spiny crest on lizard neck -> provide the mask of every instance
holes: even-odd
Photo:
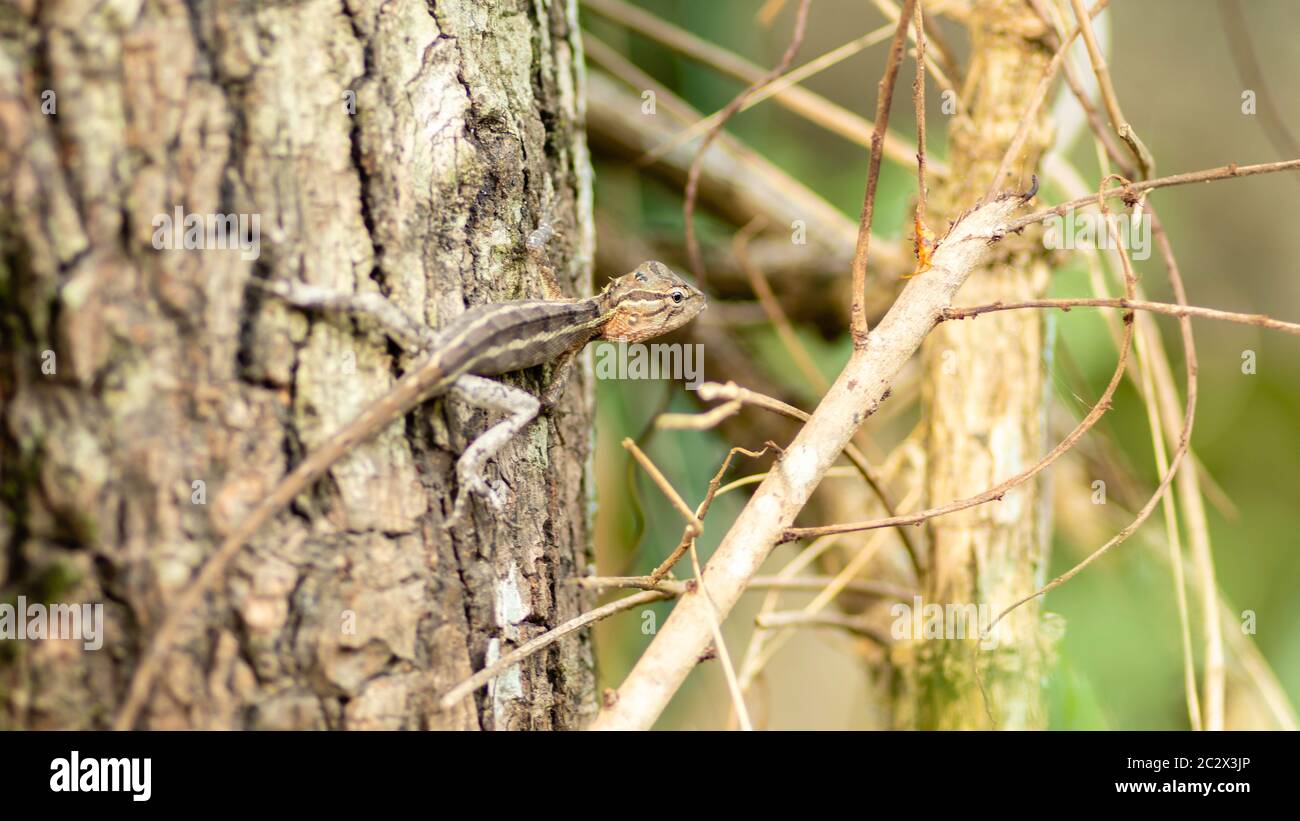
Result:
[[[614,280],[598,297],[604,309],[612,314],[601,335],[604,339],[638,342],[665,334],[687,323],[707,307],[707,298],[703,293],[661,262],[647,260],[632,271]]]

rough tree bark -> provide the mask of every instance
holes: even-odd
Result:
[[[1045,451],[1044,319],[1039,312],[1000,313],[997,323],[941,323],[925,342],[923,394],[928,504],[937,505],[976,494],[1032,466]],[[914,640],[897,644],[892,654],[897,673],[894,712],[897,726],[920,728],[1032,728],[1046,726],[1041,680],[1045,672],[1037,601],[1016,610],[999,628],[997,648],[978,651],[975,639]],[[929,204],[938,226],[987,191],[1051,55],[1041,39],[1046,29],[1029,4],[1015,0],[985,0],[972,4],[963,22],[970,31],[975,92],[949,127],[951,177],[935,190]],[[1034,479],[1007,493],[1003,500],[928,521],[930,560],[923,589],[924,602],[942,605],[988,604],[990,618],[1043,584],[1048,544],[1041,483]],[[955,302],[958,306],[1041,297],[1049,272],[1036,228],[1000,242],[987,262],[972,273]],[[1045,110],[1011,169],[1016,178],[997,181],[1000,189],[1025,187],[1051,137]],[[979,632],[971,618],[968,636]]]
[[[408,361],[374,329],[345,318],[305,315],[264,298],[251,279],[297,279],[343,291],[380,291],[435,327],[475,303],[541,295],[523,241],[545,216],[563,231],[550,247],[562,281],[574,294],[589,289],[593,239],[575,0],[303,0],[282,2],[21,0],[0,13],[0,308],[4,355],[0,367],[0,582],[5,596],[106,604],[105,649],[86,653],[79,642],[6,642],[0,657],[0,724],[17,727],[103,727],[112,719],[141,649],[178,593],[227,529],[306,452],[389,388]],[[508,489],[503,513],[475,502],[472,521],[447,539],[440,528],[454,497],[454,459],[490,420],[449,400],[429,403],[354,452],[254,540],[168,659],[143,722],[148,727],[321,728],[561,728],[578,726],[595,707],[588,638],[562,640],[448,713],[435,709],[436,695],[499,653],[582,611],[584,601],[569,579],[588,562],[591,378],[577,375],[559,411],[534,424],[491,466]],[[155,250],[155,218],[180,206],[187,215],[244,214],[260,218],[260,256],[251,261],[237,250]],[[529,372],[508,380],[536,391],[542,374]]]

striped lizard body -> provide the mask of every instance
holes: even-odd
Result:
[[[171,604],[169,612],[137,666],[125,702],[114,725],[119,729],[131,729],[147,697],[161,662],[178,637],[185,618],[197,608],[204,594],[215,587],[245,543],[268,521],[355,447],[426,400],[452,390],[472,401],[482,396],[482,406],[510,411],[514,416],[485,433],[468,448],[458,462],[457,479],[462,485],[448,527],[460,518],[469,488],[481,488],[480,469],[502,443],[534,418],[542,404],[553,404],[563,388],[575,354],[593,339],[615,339],[636,342],[666,333],[688,322],[706,306],[706,297],[660,262],[649,261],[614,281],[599,294],[585,299],[520,300],[480,306],[467,310],[429,339],[427,359],[401,378],[386,393],[296,465],[226,538],[185,590]],[[557,368],[541,403],[522,392],[494,384],[494,391],[474,377],[494,376],[555,361]]]

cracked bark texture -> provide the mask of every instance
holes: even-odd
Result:
[[[995,322],[942,322],[923,344],[923,420],[928,506],[972,496],[1029,468],[1044,455],[1048,391],[1044,358],[1049,345],[1041,311],[999,313]],[[890,652],[895,669],[894,723],[898,727],[940,729],[1041,729],[1046,723],[1043,687],[1047,668],[1037,600],[1020,608],[998,626],[996,647],[978,651],[976,639],[946,638],[898,642]],[[951,177],[936,189],[929,203],[938,224],[979,199],[990,185],[1052,54],[1040,39],[1046,30],[1029,4],[1019,0],[981,0],[970,5],[961,21],[970,32],[975,90],[949,129]],[[927,521],[929,563],[922,587],[924,602],[947,606],[987,604],[990,618],[1044,583],[1049,541],[1043,483],[1036,479],[1011,490],[1000,500]],[[960,306],[1042,297],[1050,273],[1037,227],[1002,241],[985,264],[973,272],[953,303]],[[1000,190],[1025,189],[1051,136],[1044,108]]]
[[[105,647],[86,653],[79,641],[7,642],[0,649],[0,726],[98,728],[110,723],[144,643],[218,539],[303,455],[388,389],[410,361],[365,322],[300,313],[261,296],[251,278],[296,279],[342,291],[382,291],[412,315],[438,327],[472,304],[541,296],[540,280],[524,253],[525,236],[545,217],[562,229],[550,250],[562,284],[573,294],[589,293],[594,238],[575,0],[193,0],[20,0],[0,11],[0,386],[0,596],[105,604]],[[142,723],[154,728],[563,728],[579,726],[595,708],[591,650],[586,635],[559,642],[448,713],[436,710],[436,696],[501,652],[581,612],[585,601],[569,580],[589,561],[591,379],[579,373],[557,412],[532,424],[488,469],[506,488],[503,512],[473,503],[473,523],[443,536],[454,493],[454,459],[494,418],[446,399],[429,402],[351,454],[254,539],[168,658]],[[154,249],[154,216],[184,213],[260,215],[260,258],[245,261],[239,251]],[[543,375],[532,370],[505,379],[535,392]],[[43,114],[44,91],[52,89],[57,110]]]

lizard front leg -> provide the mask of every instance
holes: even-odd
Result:
[[[585,346],[585,342],[562,353],[555,361],[552,367],[548,382],[541,395],[541,405],[543,409],[549,410],[556,407],[562,396],[574,368],[576,356]]]
[[[471,443],[458,460],[456,470],[458,489],[451,517],[444,523],[447,530],[455,526],[462,520],[471,493],[483,496],[497,511],[504,507],[499,495],[483,478],[487,462],[536,417],[541,407],[541,402],[527,392],[487,378],[465,375],[460,377],[450,386],[449,393],[476,407],[508,414],[507,418],[489,428]]]
[[[451,516],[444,525],[450,530],[463,519],[470,493],[481,495],[498,511],[504,506],[498,494],[483,477],[487,462],[534,419],[542,408],[550,409],[559,402],[570,375],[575,356],[584,342],[561,354],[554,364],[549,382],[540,400],[524,391],[485,378],[467,375],[459,378],[451,386],[449,392],[474,406],[508,414],[507,418],[493,426],[476,438],[459,458],[456,469],[458,489]],[[554,300],[563,299],[563,294],[546,253],[546,246],[556,233],[550,222],[543,221],[527,238],[526,249],[542,275],[542,286],[545,297]]]
[[[487,461],[493,458],[507,442],[519,433],[544,409],[548,410],[556,406],[563,394],[577,355],[584,345],[577,345],[564,353],[556,360],[540,400],[525,391],[486,378],[467,375],[460,377],[450,386],[449,393],[476,407],[508,414],[507,418],[493,426],[474,440],[458,460],[456,470],[459,491],[446,527],[454,527],[463,517],[469,494],[475,493],[485,498],[497,511],[504,507],[498,493],[482,478]]]

